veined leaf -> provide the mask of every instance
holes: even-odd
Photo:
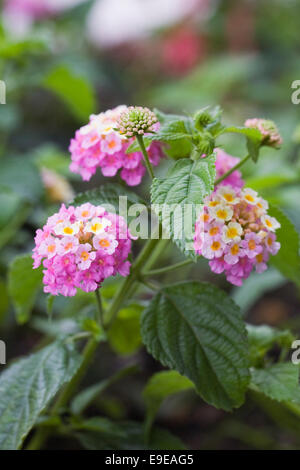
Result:
[[[195,161],[188,159],[180,159],[169,172],[165,178],[155,178],[152,183],[151,192],[151,201],[153,209],[160,219],[163,227],[165,231],[185,254],[195,259],[196,258],[193,247],[194,229],[196,220],[202,206],[204,197],[213,191],[216,171],[215,168],[215,155],[210,155],[209,157]]]
[[[281,225],[281,226],[276,232],[277,241],[282,245],[277,255],[270,257],[270,263],[274,266],[286,277],[299,286],[300,284],[300,267],[299,244],[299,235],[291,221],[288,218],[280,209],[274,206],[270,206],[268,213],[271,216],[276,218]]]
[[[236,133],[241,134],[245,136],[247,141],[247,146],[249,153],[249,154],[254,162],[257,162],[259,154],[259,149],[261,145],[262,139],[262,135],[259,130],[253,128],[245,127],[240,127],[230,126],[232,127],[227,127],[222,130],[222,133]]]
[[[249,381],[248,360],[248,352],[245,326],[242,320],[240,310],[228,296],[221,290],[210,284],[194,282],[187,282],[173,285],[162,289],[152,300],[149,306],[143,313],[141,326],[142,338],[147,350],[151,354],[165,366],[176,370],[181,374],[187,376],[195,385],[198,392],[204,400],[216,407],[228,410],[241,406],[244,400],[245,391]]]
[[[264,369],[251,369],[251,386],[254,385],[254,389],[259,391],[271,399],[281,402],[290,402],[300,403],[299,374],[299,366],[298,366],[290,362],[288,363],[278,363]]]
[[[64,345],[62,341],[58,341],[45,348],[38,352],[16,362],[5,370],[0,376],[0,450],[15,450],[21,447],[23,441],[35,423],[39,415],[46,407],[62,386],[73,377],[79,367],[81,360],[80,356],[71,345]]]

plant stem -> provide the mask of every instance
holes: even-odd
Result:
[[[189,259],[188,259],[181,262],[168,266],[158,269],[147,271],[149,272],[144,272],[143,275],[145,277],[149,277],[166,273],[172,271],[173,271],[182,267],[189,265],[193,263],[193,261]]]
[[[157,239],[153,240],[149,239],[141,251],[132,267],[130,275],[125,278],[107,313],[108,318],[109,320],[105,327],[110,327],[123,303],[130,291],[130,287],[135,283],[142,268],[145,264],[156,246],[161,241]],[[82,354],[83,358],[81,365],[74,377],[65,387],[51,410],[50,415],[51,416],[58,414],[59,410],[65,406],[73,395],[86,372],[93,358],[99,343],[95,338],[91,338],[86,345]],[[48,438],[53,430],[53,428],[45,428],[39,429],[33,437],[26,448],[28,450],[37,450],[41,448]],[[152,262],[154,263],[156,259],[156,256]],[[157,250],[157,256],[160,254]],[[162,248],[166,245],[162,244]]]
[[[146,262],[148,258],[151,254],[159,240],[155,239],[149,239],[143,248],[137,259],[133,265],[131,269],[131,273],[123,282],[118,291],[114,300],[108,310],[107,315],[108,319],[106,323],[106,327],[109,328],[112,324],[124,300],[127,296],[133,284],[137,279],[140,273],[141,269]]]
[[[149,156],[144,143],[143,137],[140,135],[136,135],[136,138],[138,142],[144,157],[145,163],[148,171],[151,178],[152,179],[154,178],[154,174],[152,166],[150,161]]]
[[[98,321],[101,327],[105,330],[104,319],[104,313],[102,303],[101,294],[99,288],[95,291],[95,292],[97,303],[97,307],[98,307],[97,311],[98,315],[97,314]]]
[[[245,157],[237,164],[225,173],[219,178],[215,181],[215,186],[217,185],[229,176],[235,171],[241,167],[244,163],[250,159],[250,155],[248,155]]]
[[[50,416],[54,416],[58,414],[59,410],[65,406],[76,390],[84,375],[94,356],[94,354],[98,346],[98,341],[93,338],[91,338],[86,345],[82,355],[83,359],[81,364],[77,372],[70,382],[65,386],[56,402],[51,409]],[[41,448],[53,430],[49,428],[44,428],[39,430],[38,430],[26,448],[26,450],[37,450]]]

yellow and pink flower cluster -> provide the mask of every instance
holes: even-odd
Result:
[[[96,171],[97,167],[100,167],[103,175],[107,177],[114,177],[120,169],[120,177],[130,186],[135,186],[141,183],[141,181],[146,171],[143,161],[143,156],[141,152],[125,153],[129,146],[133,142],[134,138],[129,139],[116,130],[118,126],[119,120],[123,113],[129,109],[125,106],[118,106],[118,107],[96,115],[91,115],[89,123],[76,131],[75,138],[71,140],[70,149],[72,162],[70,166],[71,171],[75,173],[79,173],[85,181],[88,181]],[[162,156],[161,144],[154,142],[147,148],[150,161],[154,166],[158,165]],[[160,126],[157,122],[156,126]]]
[[[44,291],[53,295],[75,296],[78,287],[87,292],[94,291],[99,287],[105,278],[119,274],[126,277],[129,273],[131,263],[127,260],[131,247],[131,235],[124,219],[118,215],[107,212],[103,207],[86,203],[77,207],[70,206],[66,208],[63,204],[59,212],[48,218],[46,225],[41,229],[36,230],[35,247],[33,251],[34,268],[38,268],[43,261],[44,269]]]
[[[280,226],[279,222],[274,218],[268,215],[268,202],[258,196],[257,192],[249,188],[232,187],[224,179],[224,184],[219,185],[214,193],[205,198],[203,210],[196,224],[194,247],[197,253],[210,260],[209,264],[212,271],[218,274],[224,272],[228,281],[239,287],[250,274],[253,268],[260,273],[267,269],[267,262],[270,255],[275,255],[281,246],[276,240],[275,232]]]

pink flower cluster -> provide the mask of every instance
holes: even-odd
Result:
[[[237,286],[241,286],[244,279],[248,278],[253,268],[260,273],[267,269],[267,262],[270,255],[275,255],[280,247],[280,243],[276,242],[275,230],[280,227],[279,221],[267,214],[268,202],[258,196],[257,192],[251,189],[235,187],[221,183],[216,191],[206,198],[204,208],[196,224],[195,231],[194,246],[196,253],[210,260],[209,264],[212,271],[218,274],[224,272],[228,281]]]
[[[217,179],[221,177],[238,163],[239,163],[239,159],[228,154],[220,148],[215,148],[216,156],[216,175]],[[232,173],[226,179],[226,184],[230,185],[237,188],[241,188],[245,185],[240,171],[237,170]]]
[[[143,157],[141,152],[127,153],[125,152],[134,139],[128,139],[115,130],[121,114],[127,110],[127,106],[118,106],[117,108],[95,115],[91,115],[89,123],[77,131],[74,139],[71,140],[70,149],[72,162],[69,168],[75,173],[79,173],[82,177],[87,182],[96,171],[97,167],[100,167],[103,175],[107,177],[113,177],[121,169],[120,176],[129,186],[134,186],[139,185],[147,169],[143,164]],[[147,148],[151,163],[156,166],[159,162],[162,156],[161,147],[159,143],[154,142]]]
[[[63,204],[59,212],[48,218],[46,225],[41,229],[36,230],[35,247],[33,251],[34,268],[39,267],[42,261],[44,268],[44,291],[53,295],[75,296],[78,287],[86,292],[95,291],[106,278],[118,274],[125,276],[129,275],[130,263],[127,259],[131,248],[131,235],[124,219],[116,214],[109,213],[102,207],[86,203],[77,207],[70,206],[66,208]]]

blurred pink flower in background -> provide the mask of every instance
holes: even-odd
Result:
[[[11,33],[18,36],[26,35],[29,31],[34,21],[59,13],[64,10],[75,6],[80,3],[81,3],[87,0],[5,0],[3,10],[4,24]]]
[[[171,27],[185,19],[194,15],[206,18],[213,0],[107,0],[99,0],[92,6],[87,19],[87,31],[88,37],[97,47],[106,48],[117,46],[149,37],[153,32],[162,28]]]
[[[199,63],[199,61],[205,57],[206,49],[206,42],[204,37],[200,35],[192,26],[185,26],[173,31],[163,40],[162,44],[161,57],[164,70],[168,75],[181,75],[186,73]]]

